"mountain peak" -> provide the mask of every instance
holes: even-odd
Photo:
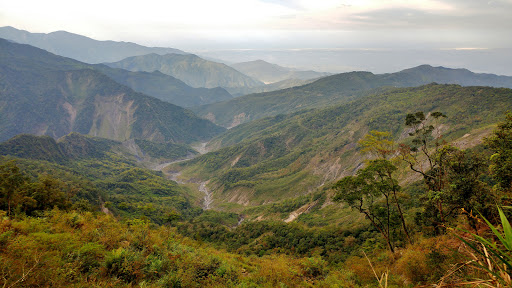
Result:
[[[152,54],[126,58],[120,61],[105,64],[111,67],[124,69],[132,71],[144,71],[151,72],[158,70],[163,73],[174,77],[193,87],[199,88],[200,87],[210,88],[221,87],[227,88],[250,87],[256,87],[264,84],[224,64],[206,60],[193,54],[183,54],[169,53],[164,55],[160,55]]]
[[[324,76],[331,75],[328,73],[324,73],[312,71],[300,71],[296,69],[289,68],[270,63],[260,59],[251,61],[238,63],[231,65],[235,69],[249,76],[257,79],[268,84],[291,79],[296,79],[305,80],[319,78]]]
[[[470,70],[463,68],[452,68],[441,66],[432,66],[427,64],[417,66],[403,70],[397,73],[452,73],[459,73],[474,74],[476,73],[470,71]]]
[[[102,41],[96,40],[85,36],[62,30],[48,33],[33,33],[15,28],[10,26],[0,27],[0,37],[12,41],[23,44],[28,44],[51,52],[59,55],[75,59],[83,62],[92,63],[115,62],[131,56],[142,55],[153,53],[160,54],[174,53],[181,54],[185,54],[185,52],[174,48],[152,47],[147,47],[130,42]]]

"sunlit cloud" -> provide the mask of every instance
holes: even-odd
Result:
[[[510,42],[507,31],[512,30],[512,0],[369,0],[198,0],[176,1],[150,0],[143,1],[91,0],[84,4],[78,4],[74,1],[50,0],[18,0],[14,1],[0,1],[0,26],[10,26],[35,32],[48,32],[64,30],[103,40],[109,39],[141,42],[153,45],[199,45],[203,41],[202,46],[229,45],[235,43],[248,49],[253,45],[296,45],[301,48],[335,45],[351,47],[355,45],[378,46],[378,35],[385,33],[401,46],[420,42],[425,39],[440,47],[510,47]],[[312,38],[322,43],[313,42]]]

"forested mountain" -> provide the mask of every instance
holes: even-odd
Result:
[[[128,159],[147,162],[152,161],[170,161],[184,159],[198,153],[195,150],[185,145],[170,143],[157,143],[146,140],[138,139],[123,142],[84,135],[73,132],[56,140],[48,136],[36,136],[28,134],[21,134],[0,143],[0,155],[11,156],[28,159],[41,160],[49,161],[63,164],[82,159],[99,158],[104,158],[110,153],[116,153]]]
[[[270,117],[243,124],[231,129],[214,140],[211,145],[223,148],[178,165],[185,175],[192,177],[203,177],[210,180],[217,203],[232,202],[245,205],[251,205],[306,194],[325,184],[347,175],[351,175],[364,165],[365,158],[357,148],[357,141],[371,130],[388,131],[392,133],[394,139],[401,139],[407,135],[404,122],[405,116],[416,111],[440,111],[448,116],[442,126],[446,141],[458,141],[469,147],[480,143],[483,136],[490,131],[489,126],[496,122],[508,110],[512,109],[512,90],[504,88],[476,87],[464,87],[453,85],[430,84],[416,88],[389,88],[377,94],[371,94],[338,106],[315,110],[304,110],[293,114]]]
[[[47,135],[58,138],[73,131],[85,134],[123,141],[134,137],[163,142],[171,141],[178,142],[187,142],[204,140],[220,133],[223,129],[205,120],[197,118],[193,113],[180,107],[137,92],[116,82],[96,70],[91,69],[80,62],[67,58],[57,56],[43,50],[27,45],[13,43],[2,39],[0,43],[0,84],[2,88],[0,93],[0,139],[5,140],[18,134],[25,133],[40,135]]]
[[[195,55],[189,54],[185,55],[179,54],[168,54],[164,55],[152,54],[130,57],[114,63],[105,63],[113,68],[120,68],[132,71],[144,71],[149,72],[158,71],[181,80],[192,87],[203,87],[210,88],[219,87],[228,88],[247,87],[254,87],[263,85],[263,83],[257,80],[251,78],[224,64],[214,62],[205,60]]]
[[[171,76],[158,71],[150,72],[134,72],[122,69],[114,68],[104,65],[97,64],[93,66],[93,69],[100,71],[114,80],[119,83],[129,87],[136,91],[182,107],[189,107],[207,104],[229,100],[234,97],[223,88],[219,87],[213,88],[194,88],[189,86],[182,81]]]
[[[61,67],[61,69],[67,69],[70,67],[64,65],[71,65],[72,69],[91,69],[99,71],[113,79],[117,82],[131,88],[136,91],[182,107],[188,107],[212,103],[227,100],[234,98],[228,92],[221,88],[194,88],[187,85],[183,82],[169,75],[161,73],[133,72],[121,69],[117,69],[101,64],[92,65],[75,61],[63,60],[63,57],[53,57],[59,60],[51,61],[51,65]]]
[[[237,63],[230,65],[230,66],[243,73],[255,79],[257,79],[267,84],[292,79],[305,80],[318,78],[326,76],[331,75],[331,73],[327,73],[312,71],[300,71],[284,67],[261,60]]]
[[[464,69],[452,69],[440,67],[434,67],[423,65],[395,73],[383,74],[375,74],[368,72],[351,72],[325,77],[305,86],[295,87],[283,90],[265,93],[248,95],[223,102],[192,108],[197,114],[211,120],[215,123],[226,127],[230,127],[262,117],[289,113],[308,108],[325,107],[359,97],[372,89],[388,86],[393,87],[411,87],[435,82],[448,84],[471,85],[477,85],[512,88],[512,77],[473,73]]]
[[[244,87],[230,88],[228,89],[233,96],[238,97],[245,95],[257,93],[270,92],[289,88],[309,84],[319,79],[309,79],[305,80],[297,79],[287,79],[278,82],[267,84],[261,86],[251,87]],[[217,101],[220,102],[222,101]]]
[[[71,58],[88,63],[114,62],[128,57],[153,53],[162,54],[174,53],[185,54],[185,52],[173,48],[147,47],[128,42],[104,41],[95,40],[84,36],[63,31],[58,31],[46,34],[44,33],[32,33],[7,26],[8,27],[0,27],[0,38],[7,39],[22,44],[28,44],[48,51],[55,54]]]
[[[98,210],[104,202],[109,203],[107,210],[103,205],[102,210],[131,218],[136,217],[147,217],[157,223],[165,223],[170,212],[177,213],[185,217],[190,217],[202,210],[193,203],[197,200],[192,197],[189,189],[165,178],[161,172],[147,170],[139,166],[137,161],[121,143],[116,141],[80,135],[75,133],[65,136],[57,141],[47,136],[19,135],[0,144],[0,171],[7,173],[13,178],[20,176],[13,165],[21,169],[28,178],[18,180],[28,182],[41,180],[48,181],[45,185],[52,189],[50,197],[57,197],[59,193],[65,194],[61,203],[54,205],[61,208],[67,208],[74,203],[87,210]],[[35,211],[29,201],[21,205],[21,210],[30,215]],[[30,185],[24,187],[25,191],[20,190],[15,193],[30,193]],[[17,196],[22,198],[30,195]]]

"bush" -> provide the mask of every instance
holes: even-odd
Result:
[[[111,251],[106,256],[104,264],[108,275],[116,277],[128,283],[133,282],[142,276],[142,272],[141,269],[143,265],[139,259],[139,255],[131,251],[127,250],[123,248],[119,248]]]
[[[311,257],[312,258],[307,258],[302,261],[301,264],[302,272],[305,277],[313,279],[323,278],[328,274],[328,270],[326,268],[327,264],[326,261],[322,260],[321,258]]]

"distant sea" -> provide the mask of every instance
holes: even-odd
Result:
[[[487,73],[512,76],[512,48],[496,49],[482,49],[461,47],[463,48],[428,49],[423,50],[419,49],[337,49],[294,49],[272,50],[244,49],[191,51],[203,57],[228,64],[256,60],[260,59],[277,65],[304,70],[313,70],[321,72],[328,72],[337,73],[353,71],[369,71],[377,74],[394,72],[424,64],[435,66],[441,66],[449,68],[465,68],[477,73]]]

